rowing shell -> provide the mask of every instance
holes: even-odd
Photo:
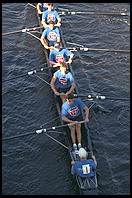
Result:
[[[81,194],[89,194],[87,195],[93,194],[97,194],[97,187],[98,187],[97,183],[97,179],[96,170],[95,172],[95,176],[91,178],[82,178],[79,176],[74,176],[76,180],[79,187],[80,193]],[[89,154],[89,156],[90,158],[93,153],[92,145],[88,127],[86,123],[84,123],[81,125],[82,141],[82,146],[86,149]],[[73,160],[75,161],[79,160],[79,156],[78,155],[72,148],[72,144],[69,127],[65,128],[63,128],[65,135],[65,141],[68,146],[68,150],[72,161]],[[54,94],[56,105],[59,114],[61,125],[63,125],[64,124],[62,120],[59,111],[60,113],[62,103],[60,97],[59,97]],[[46,58],[47,64],[50,68],[49,62],[49,58],[48,60],[49,54],[49,50],[48,50],[44,48],[44,53]],[[60,30],[61,34],[61,43],[62,47],[66,48],[66,46],[62,32],[61,28]],[[74,73],[71,64],[69,66],[69,70],[72,74],[74,78]],[[40,20],[40,15],[37,14],[38,22],[40,27],[42,27]],[[80,95],[79,94],[78,89],[76,84],[76,88],[74,90],[74,94]],[[82,121],[85,118],[83,110],[81,110],[82,112]],[[53,71],[49,70],[51,71],[51,78],[53,75]],[[40,30],[40,31],[42,35],[42,30]]]

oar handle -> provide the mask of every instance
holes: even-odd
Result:
[[[39,134],[43,132],[46,132],[50,130],[54,130],[65,127],[69,126],[74,125],[77,123],[73,122],[68,124],[58,126],[54,126],[50,128],[45,129],[47,128],[43,129],[36,130],[36,133]],[[78,124],[80,124],[85,123],[84,119],[83,121],[79,121]]]
[[[80,124],[85,123],[84,119],[83,121],[79,121],[78,123]],[[76,125],[75,124],[75,123],[69,123],[68,126]]]

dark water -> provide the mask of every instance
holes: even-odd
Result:
[[[14,139],[2,142],[2,194],[7,195],[77,195],[79,192],[77,185],[70,173],[70,159],[67,150],[56,143],[44,135],[32,135]],[[90,111],[90,116],[89,127],[94,149],[98,164],[98,177],[101,195],[130,195],[130,103],[125,101],[105,100],[103,101],[96,101],[96,103]],[[55,126],[59,124],[59,120],[56,109],[52,92],[46,84],[34,75],[34,76],[19,78],[2,84],[2,121],[3,137],[11,136],[35,131],[43,124],[47,123],[44,127]],[[127,98],[130,94],[130,57],[128,53],[101,52],[97,51],[81,52],[80,50],[79,54],[75,52],[75,57],[73,63],[73,68],[80,93],[85,94],[99,94],[114,97]],[[65,41],[75,42],[93,48],[101,48],[130,49],[130,22],[129,17],[121,16],[89,15],[79,15],[62,16],[63,20],[62,28]],[[44,67],[45,60],[42,47],[38,41],[25,33],[18,33],[2,37],[2,79],[12,78],[32,70]],[[2,6],[2,32],[8,32],[22,29],[26,27],[31,27],[38,26],[35,9],[23,3],[4,3]],[[72,11],[92,11],[119,12],[130,11],[130,5],[127,3],[78,3],[62,4],[55,4],[62,8],[68,9]],[[62,134],[52,134],[53,137],[64,143]],[[49,82],[48,71],[44,75],[40,74],[41,77]],[[88,107],[93,103],[89,101],[85,101]]]

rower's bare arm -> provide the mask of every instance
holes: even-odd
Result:
[[[44,28],[47,28],[49,26],[46,24],[44,19],[42,19],[42,22],[41,22]]]
[[[97,167],[97,162],[95,157],[96,156],[92,155],[92,158],[94,162],[96,165]]]
[[[43,46],[44,46],[44,41],[42,36],[41,35],[41,40],[40,40]]]
[[[55,87],[55,84],[56,78],[57,77],[53,76],[50,84],[51,88],[56,95],[59,95],[59,91],[58,93]]]
[[[41,42],[43,46],[47,49],[48,49],[48,45],[46,39],[41,36]]]
[[[37,7],[38,14],[42,14],[44,12],[41,12],[40,7],[40,3],[38,3],[36,9]]]
[[[75,161],[73,159],[71,162],[71,165],[74,165]]]
[[[72,60],[74,56],[74,54],[72,53],[68,61],[70,65],[72,62]]]
[[[63,121],[71,123],[75,121],[73,121],[64,116],[62,116],[62,119]]]
[[[57,37],[57,42],[61,42],[61,38],[59,37]]]
[[[55,87],[55,85],[56,77],[54,75],[51,80],[51,81],[50,85],[52,90],[55,92],[57,91]]]
[[[37,3],[37,7],[36,5],[37,10],[39,10],[40,3]]]
[[[58,18],[57,24],[54,26],[59,27],[61,26],[61,18]]]
[[[89,110],[87,106],[84,107],[85,115],[85,122],[88,122],[89,120]]]
[[[49,59],[50,66],[56,67],[56,65],[57,63],[53,61],[50,61]],[[58,67],[58,66],[57,65],[57,67]]]

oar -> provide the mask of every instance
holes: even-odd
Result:
[[[52,132],[50,131],[55,132],[59,132],[55,130],[57,129],[70,126],[76,124],[74,123],[70,123],[68,124],[58,126],[54,126],[46,129],[47,128],[43,129],[41,129],[34,131],[36,132],[31,132],[23,134],[13,136],[4,138],[1,140],[3,141],[12,139],[25,136],[35,134],[39,134],[43,132],[47,133],[48,132]],[[86,121],[81,121],[77,123],[81,123],[80,124],[85,122]]]
[[[45,83],[50,86],[50,89],[51,87],[50,83],[45,80],[36,74],[36,78],[37,77]]]
[[[71,48],[67,47],[67,49],[69,49],[71,51],[79,51],[77,50],[84,51],[100,51],[111,52],[115,52],[126,53],[130,53],[130,50],[114,49],[110,49],[100,48],[89,48],[83,47],[85,48],[82,47],[78,48],[80,47],[76,48]]]
[[[41,41],[41,39],[30,32],[25,32],[28,34],[32,36],[38,40]]]
[[[41,42],[41,39],[30,32],[25,32],[35,38]],[[51,49],[51,47],[47,47],[47,49]]]
[[[20,137],[22,137],[30,135],[36,134],[36,132],[31,132],[23,134],[22,134],[9,137],[5,138],[2,139],[2,141],[13,139]],[[48,133],[54,133],[63,134],[64,136],[64,133],[63,132],[53,131],[48,131]]]
[[[114,52],[121,52],[130,53],[130,50],[123,50],[117,49],[119,50],[115,49],[111,49],[99,48],[88,48],[83,45],[71,42],[65,42],[68,44],[78,46],[80,47],[73,48],[67,47],[69,50],[74,51],[82,50],[83,51],[99,51]]]
[[[26,4],[29,5],[34,8],[36,9],[36,5],[35,7],[34,5],[30,3]]]
[[[51,67],[47,67],[45,68],[41,68],[38,70],[33,70],[26,73],[22,75],[16,76],[16,77],[5,80],[2,81],[2,83],[16,79],[21,77],[28,76],[35,74],[38,72],[41,72],[45,70],[51,69]]]
[[[130,12],[108,12],[94,11],[87,11],[89,12],[82,11],[84,12],[76,11],[69,11],[68,9],[56,7],[56,9],[61,10],[65,10],[63,12],[59,12],[59,14],[66,15],[75,15],[80,14],[84,15],[82,14],[86,15],[84,14],[89,15],[106,15],[121,16],[129,16],[130,18]],[[36,9],[36,6],[30,3],[26,4]]]
[[[68,9],[57,7],[56,6],[56,11],[58,9],[59,10],[63,10],[68,11]],[[30,3],[26,4],[29,5],[34,8],[35,8],[37,7]],[[61,15],[61,12],[60,13]]]
[[[3,36],[10,34],[18,33],[25,32],[34,31],[38,29],[42,29],[42,27],[33,27],[31,28],[27,28],[23,29],[10,32],[4,33],[2,33],[2,37]]]
[[[65,145],[51,136],[47,133],[43,133],[47,136],[48,136],[48,137],[56,142],[68,150],[70,149]]]
[[[44,129],[42,129],[36,130],[37,135],[38,134],[44,132],[46,132],[50,130],[55,130],[60,128],[67,127],[74,125],[75,125],[75,122],[71,122],[73,123],[70,123],[58,126],[54,126],[46,129],[47,128]],[[81,123],[79,124],[84,123],[85,123],[85,121],[79,121],[78,124]]]
[[[31,132],[23,134],[22,134],[9,137],[3,138],[2,141],[8,140],[20,137],[31,135],[36,134],[35,132]]]
[[[117,100],[130,101],[130,98],[118,98],[114,97],[102,96],[98,95],[94,96],[90,95],[82,95],[78,94],[80,95],[74,94],[74,97],[87,97],[87,100],[92,100],[97,99],[102,100],[106,99],[111,100]]]
[[[74,11],[69,11],[65,12],[59,12],[59,14],[64,15],[80,15],[78,14],[83,15],[83,14],[86,15],[106,15],[121,16],[129,16],[130,18],[130,12],[107,12],[93,11],[84,12]]]

